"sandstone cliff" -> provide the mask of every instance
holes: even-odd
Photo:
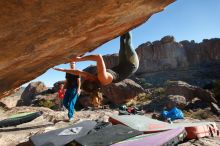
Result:
[[[203,42],[198,43],[186,41],[176,42],[174,37],[170,36],[167,36],[158,41],[148,42],[143,44],[139,46],[136,50],[140,60],[139,70],[136,72],[136,76],[143,78],[145,78],[146,81],[155,85],[159,85],[168,80],[182,80],[190,83],[196,85],[202,86],[209,83],[215,79],[220,79],[220,39],[215,38],[209,40],[205,39]],[[112,54],[114,55],[109,55],[105,56],[106,66],[110,68],[118,64],[118,58],[117,54]]]
[[[10,93],[15,88],[31,80],[44,73],[47,69],[59,64],[66,63],[71,56],[80,55],[92,50],[104,43],[110,40],[143,23],[153,14],[163,10],[165,6],[173,2],[175,0],[122,0],[94,0],[90,1],[74,0],[58,0],[54,1],[50,0],[5,0],[7,1],[2,0],[0,3],[0,52],[1,56],[0,61],[0,97]]]

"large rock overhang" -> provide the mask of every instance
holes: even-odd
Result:
[[[80,0],[4,0],[0,1],[0,61],[0,97],[6,96],[14,91],[19,86],[37,77],[42,74],[48,69],[56,65],[68,62],[70,57],[83,54],[96,48],[106,42],[132,29],[145,22],[152,15],[163,10],[166,6],[175,1],[176,0],[91,0],[93,1]]]

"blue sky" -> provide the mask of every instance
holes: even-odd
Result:
[[[160,40],[163,37],[167,35],[171,35],[175,37],[176,41],[189,40],[194,40],[197,42],[201,42],[205,38],[209,39],[210,38],[220,38],[220,0],[177,0],[177,1],[165,8],[165,10],[159,13],[155,14],[146,22],[132,31],[133,40],[132,40],[134,48],[136,48],[143,43],[150,41]],[[61,80],[65,80],[65,73],[60,72],[50,69],[45,73],[32,81],[41,81],[45,83],[48,87],[52,87],[55,82]],[[117,53],[119,49],[119,38],[110,41],[104,44],[92,52],[87,54],[101,54],[103,55],[108,54]],[[94,64],[94,62],[82,62],[77,64],[77,69],[81,70],[91,64]],[[68,65],[63,64],[56,67],[66,68],[70,67]],[[27,84],[22,85],[26,86]]]

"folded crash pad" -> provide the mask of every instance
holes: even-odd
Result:
[[[94,132],[85,136],[76,139],[70,144],[74,145],[89,146],[108,146],[115,143],[122,141],[135,136],[143,134],[143,132],[140,132],[129,127],[119,124],[117,125],[115,125],[103,128],[96,132]]]
[[[66,144],[67,144],[72,141],[76,138],[87,135],[89,131],[90,131],[94,128],[97,123],[95,121],[91,121],[87,120],[89,121],[85,121],[75,124],[74,125],[59,129],[47,132],[39,135],[35,135],[31,137],[30,136],[30,141],[36,146],[62,146]]]
[[[174,126],[185,127],[185,129],[187,133],[187,139],[193,139],[205,137],[220,137],[220,132],[217,127],[215,122],[198,122],[194,123],[178,123],[174,124]]]
[[[117,116],[119,115],[114,115],[109,118],[109,122],[111,122],[113,124],[121,124],[126,125],[130,127],[139,131],[147,132],[149,133],[162,131],[170,129],[168,123],[152,119],[145,116],[137,115],[125,115]]]
[[[163,132],[161,132],[153,134],[147,134],[126,140],[112,145],[113,146],[173,146],[180,142],[181,141],[186,137],[186,132],[184,128],[176,128],[178,129],[174,129]]]
[[[109,121],[113,123],[114,124],[118,124],[120,123],[128,126],[132,128],[137,130],[142,131],[145,133],[150,133],[164,131],[181,127],[184,127],[187,132],[187,138],[189,139],[202,137],[209,136],[219,136],[219,131],[215,123],[216,122],[193,122],[175,123],[171,124],[156,120],[149,118],[145,116],[135,115],[124,115],[120,116],[116,115],[114,115],[109,118]]]
[[[10,117],[1,121],[0,122],[0,127],[16,126],[17,125],[29,122],[42,115],[43,112],[41,111],[37,112],[30,112],[22,113],[10,116]]]

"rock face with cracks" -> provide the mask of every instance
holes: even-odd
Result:
[[[15,88],[31,80],[44,73],[48,69],[56,65],[63,63],[68,62],[70,58],[77,55],[81,55],[96,48],[106,42],[126,32],[131,29],[136,27],[146,21],[153,14],[161,11],[174,0],[108,0],[109,1],[101,0],[86,1],[78,0],[58,0],[54,1],[48,0],[8,0],[0,2],[0,52],[1,56],[0,61],[0,97],[10,94]]]
[[[197,43],[194,41],[186,41],[176,42],[174,36],[166,36],[159,40],[152,42],[147,42],[139,46],[136,50],[139,57],[139,67],[135,75],[140,78],[144,78],[145,82],[151,84],[155,86],[160,86],[164,84],[168,80],[179,80],[184,81],[193,85],[202,87],[213,82],[213,80],[220,80],[220,38],[205,39],[201,42]],[[112,68],[118,64],[118,54],[113,54],[104,56],[105,63],[108,68]]]

